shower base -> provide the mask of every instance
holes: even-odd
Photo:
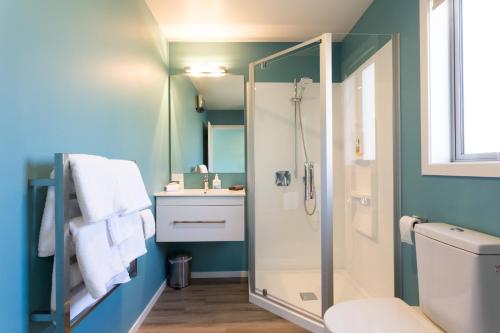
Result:
[[[320,270],[261,270],[256,273],[256,289],[262,292],[265,288],[268,296],[291,308],[300,310],[306,314],[317,318],[321,318],[321,279]],[[350,276],[345,270],[336,270],[334,273],[334,303],[357,299],[368,298],[369,296]],[[312,297],[303,297],[304,293],[308,294],[311,293],[317,296],[317,300]]]

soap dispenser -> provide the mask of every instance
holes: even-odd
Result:
[[[212,182],[212,188],[215,189],[221,189],[221,181],[218,176],[218,174],[216,174]]]

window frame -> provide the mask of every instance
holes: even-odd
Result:
[[[500,152],[482,153],[474,153],[466,154],[464,146],[465,135],[464,130],[464,112],[463,95],[464,91],[463,84],[463,23],[462,16],[463,10],[462,4],[463,0],[448,0],[452,2],[449,10],[453,11],[450,14],[452,27],[450,30],[451,34],[450,38],[452,43],[451,51],[452,81],[452,101],[451,105],[452,109],[452,142],[455,145],[452,148],[452,157],[454,162],[471,161],[496,161],[500,160]]]
[[[448,0],[450,5],[450,58],[450,97],[449,110],[431,110],[430,106],[431,98],[430,53],[430,40],[429,31],[431,20],[431,0],[420,0],[420,94],[421,142],[421,169],[422,175],[432,175],[500,178],[500,153],[468,154],[463,154],[463,118],[462,95],[463,90],[462,81],[462,51],[461,38],[454,38],[457,34],[461,34],[461,24],[456,24],[457,20],[461,18],[460,13],[462,0]],[[443,132],[437,138],[435,134],[431,135],[431,124],[435,111],[437,115],[446,113],[449,120],[450,128]],[[447,142],[449,146],[449,152],[444,152],[437,150],[439,157],[433,155],[438,144]],[[454,51],[460,49],[460,54]]]

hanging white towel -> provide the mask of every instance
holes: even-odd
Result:
[[[64,227],[65,230],[64,235],[64,262],[68,263],[69,271],[69,286],[70,290],[74,290],[77,286],[82,285],[83,287],[83,279],[77,262],[71,263],[71,258],[75,257],[75,247],[70,236],[69,230],[69,226],[67,223]],[[51,299],[51,309],[55,310],[55,290],[56,286],[55,275],[56,266],[54,261],[53,269],[52,274]]]
[[[140,217],[141,215],[143,225],[144,239],[148,239],[155,235],[155,219],[151,210],[149,209],[145,209],[140,212]]]
[[[81,283],[72,288],[71,292],[70,309],[70,319],[74,318],[84,310],[98,301],[98,299],[94,299],[90,294],[83,283]],[[111,290],[116,284],[124,283],[129,280],[128,275],[122,274],[118,274],[107,286],[107,291]],[[52,289],[51,298],[51,310],[56,311],[55,293],[54,289]],[[55,286],[54,281],[53,277],[53,286]],[[77,265],[74,266],[78,269]]]
[[[76,289],[79,286],[84,286],[82,277],[77,263],[74,263],[69,266],[69,276],[70,290]],[[54,263],[53,267],[52,278],[51,301],[51,309],[55,309],[55,285],[56,287],[55,278],[55,270],[56,266]]]
[[[83,218],[88,223],[97,223],[125,212],[125,208],[117,195],[120,189],[115,169],[109,159],[98,156],[79,154],[73,154],[69,156],[72,175],[79,204]]]
[[[106,221],[94,223],[85,223],[83,218],[79,217],[71,220],[69,224],[72,237],[75,244],[76,254],[81,273],[87,289],[93,298],[98,298],[104,296],[108,289],[109,284],[118,276],[124,276],[121,282],[128,282],[130,279],[121,258],[120,249],[116,246],[112,246],[108,236]]]
[[[126,267],[134,260],[139,257],[147,253],[143,232],[142,220],[140,218],[132,220],[131,225],[133,232],[131,237],[125,240],[118,246],[122,264]]]
[[[55,188],[52,186],[48,188],[46,198],[42,219],[39,235],[38,246],[38,255],[41,257],[53,256],[55,252]],[[81,215],[77,200],[74,198],[68,201],[68,218],[76,217]],[[74,194],[74,185],[72,180],[69,181],[68,191]],[[54,178],[54,171],[52,171],[49,178]]]
[[[137,225],[141,225],[141,216],[139,212],[135,212],[124,216],[118,216],[107,219],[107,224],[108,230],[111,240],[112,245],[118,245],[130,238],[136,233],[138,232]],[[142,232],[142,229],[139,231]]]
[[[135,162],[128,160],[110,160],[115,175],[117,179],[118,189],[117,195],[119,204],[123,211],[119,215],[126,215],[150,207],[152,204],[145,187],[139,168]]]

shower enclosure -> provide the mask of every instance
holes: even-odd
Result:
[[[335,303],[353,299],[399,295],[399,248],[396,222],[399,215],[398,194],[398,82],[398,36],[376,35],[335,35],[327,33],[316,38],[250,64],[250,80],[247,93],[247,155],[249,234],[249,276],[251,301],[312,331],[322,332],[322,317],[325,311]]]

